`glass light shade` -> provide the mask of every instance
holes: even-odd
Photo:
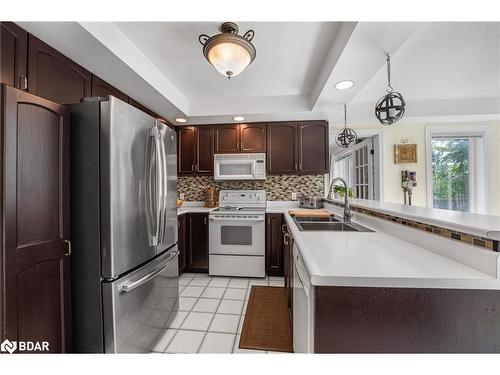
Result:
[[[223,42],[214,45],[208,52],[208,60],[220,73],[230,78],[239,75],[251,62],[251,57],[248,51],[237,43]]]

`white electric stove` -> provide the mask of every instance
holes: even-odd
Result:
[[[209,274],[220,276],[265,277],[265,223],[266,193],[262,190],[221,190],[219,194],[219,208],[209,213]]]

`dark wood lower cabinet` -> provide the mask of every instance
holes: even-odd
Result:
[[[283,215],[278,213],[279,214],[266,214],[266,274],[269,276],[283,276],[284,245],[283,240],[283,230],[284,219]]]
[[[185,272],[208,272],[209,257],[208,253],[209,245],[209,233],[208,214],[204,213],[190,213],[186,215],[186,261]]]
[[[500,291],[496,290],[430,289],[406,288],[345,287],[315,287],[314,352],[319,353],[476,353],[480,352],[493,353],[500,353]]]
[[[1,139],[2,161],[1,166],[3,198],[2,202],[1,233],[2,253],[0,258],[1,268],[1,341],[7,338],[11,341],[48,341],[50,352],[67,352],[71,349],[70,320],[70,279],[69,210],[69,108],[5,85],[1,85],[1,105],[3,115],[1,119]]]
[[[288,301],[288,308],[290,317],[290,321],[292,325],[292,331],[293,329],[293,267],[293,237],[287,226],[285,226],[285,233],[283,234],[284,250],[284,274],[285,288],[287,289]]]
[[[178,261],[178,271],[179,275],[185,271],[186,263],[186,215],[184,214],[178,217],[178,248],[179,252]]]

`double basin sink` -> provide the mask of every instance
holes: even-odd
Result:
[[[329,217],[292,217],[295,223],[300,231],[331,231],[354,232],[374,232],[370,229],[353,222],[349,223],[345,223],[338,219],[334,214]]]

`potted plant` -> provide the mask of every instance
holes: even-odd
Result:
[[[346,193],[346,190],[344,186],[338,185],[334,185],[333,187],[335,198],[340,199],[344,198]],[[351,199],[353,196],[353,192],[352,188],[348,188],[348,195]]]

